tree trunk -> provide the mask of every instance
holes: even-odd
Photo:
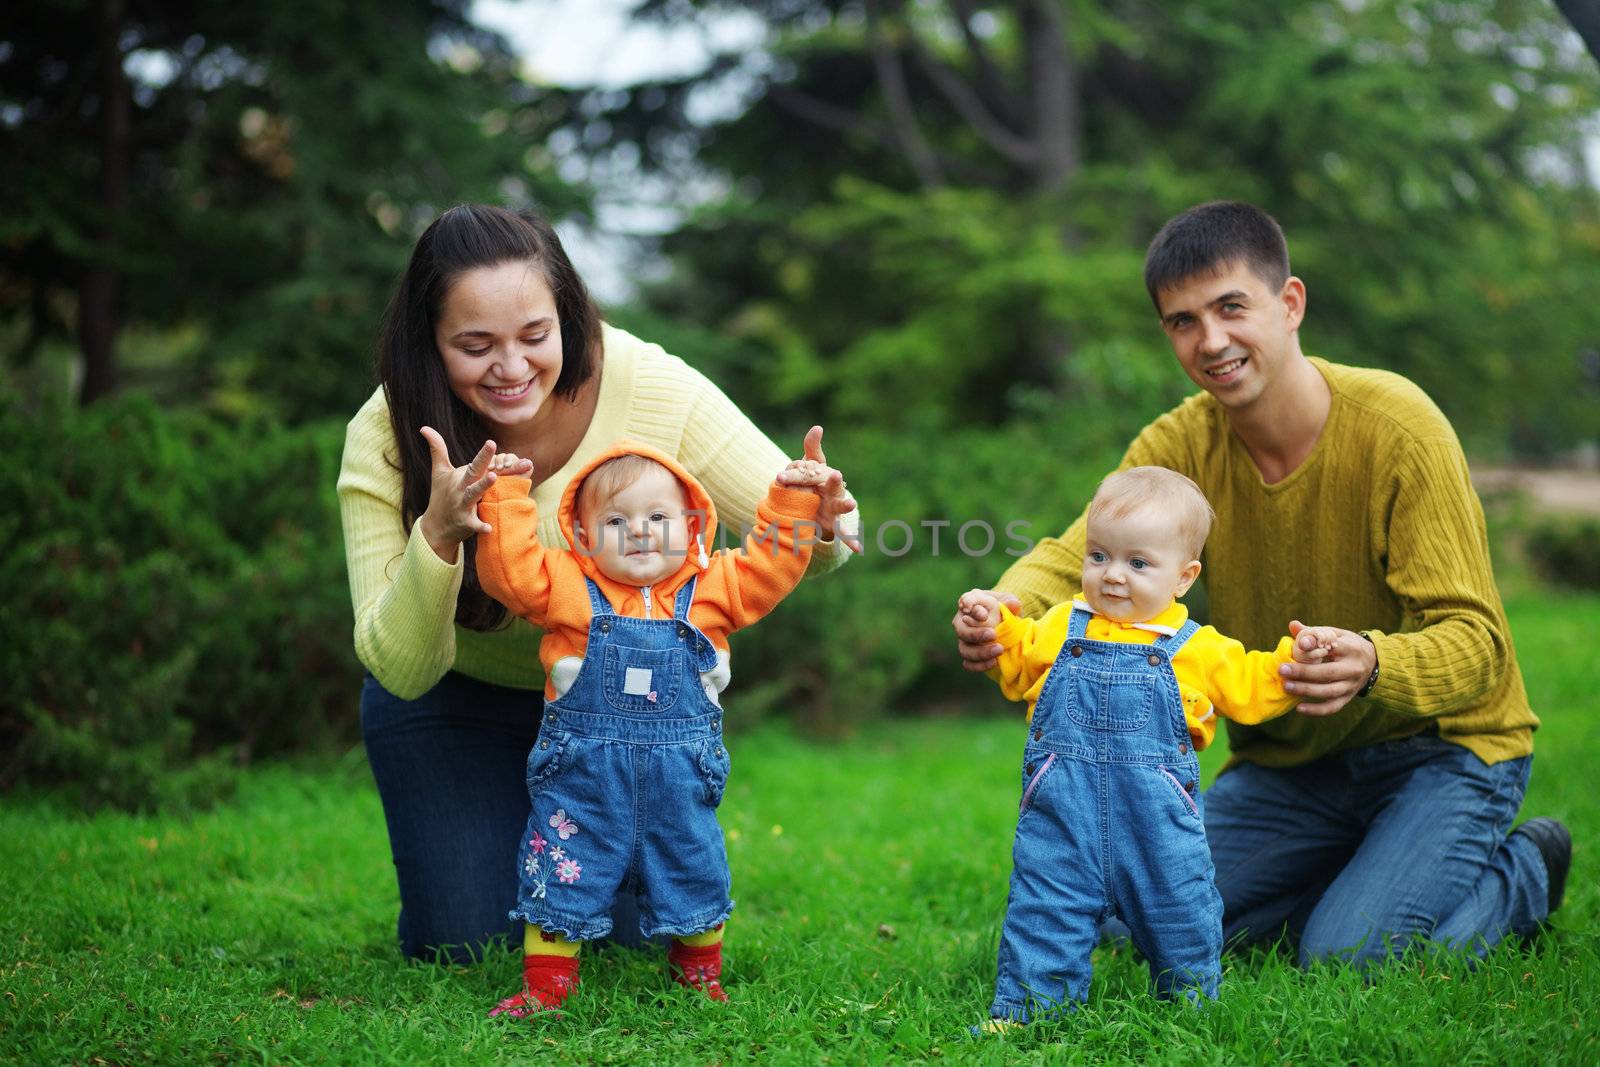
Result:
[[[1079,73],[1066,33],[1058,0],[1034,0],[1022,12],[1022,24],[1027,45],[1027,75],[1034,106],[1033,133],[1038,152],[1030,173],[1031,191],[1045,195],[1060,191],[1080,169],[1082,161],[1082,130]]]
[[[116,345],[120,326],[118,305],[122,280],[120,268],[120,235],[127,207],[130,142],[130,96],[120,43],[123,26],[124,0],[97,0],[96,8],[100,79],[101,204],[100,221],[93,261],[87,267],[80,287],[79,316],[79,342],[85,370],[78,398],[83,405],[110,394],[116,387]]]
[[[1593,0],[1555,0],[1555,4],[1582,39],[1592,57],[1600,62],[1600,4]]]

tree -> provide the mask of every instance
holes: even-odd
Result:
[[[1585,300],[1562,301],[1555,293],[1600,281],[1600,207],[1583,162],[1600,80],[1555,11],[1539,0],[1378,0],[1290,5],[1214,0],[1022,0],[1012,3],[768,0],[769,43],[765,53],[724,57],[702,77],[622,93],[594,110],[651,165],[671,167],[687,155],[726,179],[726,192],[663,242],[679,272],[656,296],[660,307],[728,330],[762,352],[748,394],[843,417],[945,423],[1086,407],[1113,437],[1189,388],[1166,356],[1138,278],[1143,245],[1165,217],[1201,199],[1238,196],[1265,204],[1283,221],[1314,296],[1307,346],[1326,355],[1386,364],[1418,378],[1486,449],[1530,444],[1514,427],[1539,425],[1547,449],[1600,434],[1577,358],[1600,337],[1600,319]],[[694,130],[684,104],[709,83],[739,87],[751,106],[711,129]],[[639,17],[707,17],[719,3],[649,0]]]
[[[349,406],[369,384],[371,338],[382,299],[418,226],[443,207],[464,199],[535,201],[558,214],[582,209],[585,197],[555,176],[541,141],[566,101],[526,85],[505,42],[468,21],[466,0],[411,0],[382,4],[331,5],[295,0],[269,5],[215,5],[182,0],[58,0],[31,5],[29,30],[0,40],[0,174],[13,194],[0,209],[0,317],[22,321],[10,359],[26,363],[48,338],[74,338],[82,353],[81,398],[88,402],[118,387],[120,339],[127,324],[188,331],[187,355],[164,369],[172,389],[189,401],[208,395],[228,407],[263,403],[291,416]]]

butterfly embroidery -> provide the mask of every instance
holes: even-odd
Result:
[[[548,823],[555,831],[561,840],[566,840],[579,831],[577,825],[569,819],[563,809],[558,809],[556,813],[549,818]]]

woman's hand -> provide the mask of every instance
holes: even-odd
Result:
[[[798,461],[779,473],[777,477],[779,484],[791,487],[805,486],[813,488],[821,498],[816,521],[823,540],[833,540],[837,534],[852,551],[859,553],[863,550],[858,532],[853,529],[842,528],[839,519],[856,510],[857,503],[848,491],[842,473],[827,466],[821,444],[824,430],[821,426],[813,426],[807,433],[804,443],[804,461]],[[828,472],[819,485],[816,475],[817,467],[825,468]]]
[[[495,442],[488,440],[470,463],[460,467],[452,466],[443,438],[432,427],[424,426],[420,431],[429,444],[432,460],[431,492],[428,506],[419,520],[422,534],[441,560],[452,565],[456,561],[460,542],[492,528],[477,516],[477,502],[498,477],[496,472],[488,470],[496,452]],[[532,470],[531,461],[522,460],[522,469],[501,471],[506,474],[526,474]]]

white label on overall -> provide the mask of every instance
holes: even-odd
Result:
[[[626,667],[623,691],[624,695],[634,695],[645,696],[651,692],[653,673],[652,669]]]

